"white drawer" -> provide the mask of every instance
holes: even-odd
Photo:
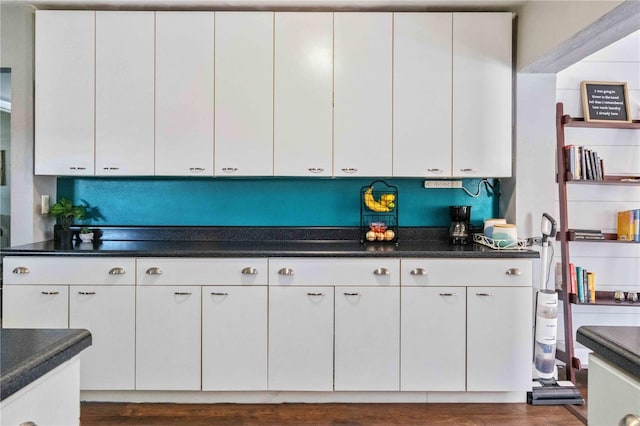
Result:
[[[354,258],[345,258],[315,259],[307,258],[303,259],[297,258],[280,258],[269,260],[269,285],[321,285],[344,286],[398,286],[400,282],[400,264],[399,259],[382,258],[376,259]]]
[[[402,273],[401,278],[402,286],[529,286],[533,284],[532,267],[532,260],[528,259],[402,259],[401,264]]]
[[[135,285],[135,259],[131,258],[65,257],[58,256],[52,257],[11,256],[3,258],[3,273],[4,283],[9,285],[24,284],[51,285],[51,284],[74,285]]]
[[[267,259],[253,258],[234,258],[230,259],[224,258],[213,259],[207,258],[137,258],[137,285],[262,285],[266,285],[268,277],[267,268]]]

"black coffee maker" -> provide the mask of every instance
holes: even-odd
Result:
[[[470,218],[471,206],[450,206],[451,223],[449,229],[449,239],[452,244],[469,244],[472,240]]]

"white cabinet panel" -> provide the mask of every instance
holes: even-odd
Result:
[[[35,70],[35,174],[56,175],[94,175],[94,84],[95,52],[94,40],[95,22],[95,11],[38,10],[35,14]]]
[[[215,174],[220,176],[235,175],[254,176],[273,175],[273,12],[215,12]]]
[[[400,378],[400,289],[396,287],[342,287],[336,288],[335,303],[335,373],[334,390],[339,391],[398,391]]]
[[[466,377],[466,292],[465,288],[451,287],[410,287],[401,289],[401,391],[465,391]]]
[[[452,45],[452,13],[394,13],[394,33],[393,88],[394,92],[393,107],[393,176],[411,176],[444,177],[451,176],[451,103],[452,67],[451,63]]]
[[[512,33],[511,29],[512,13],[453,13],[453,175],[460,177],[500,177],[511,176],[512,126]]]
[[[267,286],[207,286],[202,288],[202,389],[206,391],[241,390],[267,390],[267,384]]]
[[[332,135],[333,47],[333,13],[275,12],[275,50],[274,125],[274,174],[281,176],[332,176]]]
[[[2,327],[9,328],[68,328],[68,286],[40,285],[16,285],[14,286],[4,286],[3,291],[3,310]]]
[[[266,285],[268,277],[267,259],[251,258],[218,259],[206,258],[137,258],[137,285],[176,285],[180,284],[197,285]]]
[[[530,391],[532,380],[532,302],[533,296],[531,287],[468,287],[467,292],[467,391]]]
[[[138,286],[136,302],[136,390],[200,390],[201,386],[201,288],[194,286]]]
[[[95,77],[96,101],[95,119],[96,161],[96,175],[154,175],[154,12],[130,11],[96,11],[96,73]]]
[[[333,306],[335,290],[331,287],[270,287],[269,295],[269,390],[316,391],[333,391],[333,365],[334,311]]]
[[[399,260],[391,258],[379,258],[375,259],[359,258],[339,258],[325,259],[278,258],[269,260],[269,285],[322,285],[349,286],[353,285],[370,286],[396,286],[400,284]]]
[[[214,12],[158,11],[156,15],[156,35],[155,140],[155,175],[194,175],[213,176],[214,134]]]
[[[334,13],[334,176],[391,176],[392,172],[392,14],[373,12]]]
[[[87,328],[92,334],[92,345],[81,353],[81,390],[133,390],[135,377],[135,286],[76,286],[69,287],[69,328]]]

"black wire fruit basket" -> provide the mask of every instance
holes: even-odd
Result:
[[[376,180],[369,185],[363,186],[360,190],[360,217],[361,221],[360,230],[360,243],[397,243],[398,239],[398,188],[388,184],[381,180]]]

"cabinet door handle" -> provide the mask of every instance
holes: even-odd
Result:
[[[307,295],[310,296],[324,296],[324,293],[318,292],[308,292]]]
[[[229,294],[226,292],[211,292],[211,295],[216,296],[226,296]]]
[[[442,173],[443,171],[442,169],[438,168],[428,168],[427,171],[433,173]]]
[[[356,168],[343,168],[341,169],[344,173],[348,173],[351,174],[356,172],[359,170]]]
[[[324,170],[324,168],[309,168],[308,170],[312,173],[322,173]]]
[[[79,291],[78,294],[81,295],[95,295],[96,293],[95,291],[89,292]]]
[[[476,172],[476,169],[472,168],[461,168],[460,171],[463,172],[468,172],[472,173]]]
[[[115,267],[111,269],[110,269],[108,273],[111,275],[122,275],[126,273],[125,269],[120,267]]]
[[[162,273],[163,273],[161,269],[157,267],[151,267],[146,270],[146,274],[151,275],[162,275]]]
[[[68,168],[71,170],[86,170],[86,167],[76,166],[72,166]]]
[[[198,167],[191,167],[188,169],[192,172],[203,172],[205,169],[206,168]]]
[[[455,296],[457,296],[457,293],[439,293],[440,296],[450,297]]]
[[[361,294],[357,292],[344,292],[344,295],[347,296],[360,296]]]
[[[41,294],[46,295],[58,295],[59,293],[59,291],[41,291]]]
[[[411,275],[420,276],[425,276],[428,274],[425,268],[416,268],[414,270],[413,268],[410,272]]]
[[[476,296],[485,297],[491,297],[496,295],[492,293],[491,293],[476,293]]]
[[[386,268],[378,268],[373,271],[373,275],[384,276],[390,275],[390,271]]]
[[[238,169],[237,167],[225,167],[221,169],[223,170],[222,171],[226,173],[233,173],[239,170]]]
[[[279,276],[280,275],[294,275],[294,270],[290,268],[283,268],[278,271]]]
[[[103,167],[103,170],[119,170],[119,167]]]
[[[510,268],[512,269],[508,269],[506,272],[507,275],[521,275],[522,273],[520,269],[518,268]]]
[[[21,267],[17,267],[12,270],[12,273],[17,274],[27,274],[30,272],[28,268],[20,266]]]
[[[193,293],[191,292],[174,292],[174,295],[183,296],[191,295]]]
[[[258,274],[258,270],[256,268],[250,267],[246,267],[241,270],[241,274],[246,275],[256,275]]]

